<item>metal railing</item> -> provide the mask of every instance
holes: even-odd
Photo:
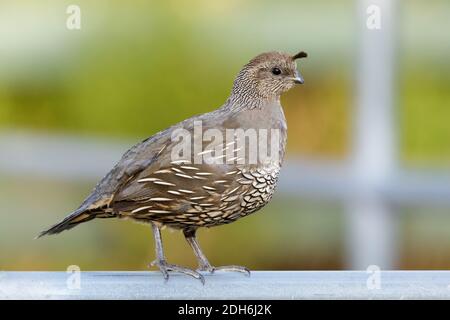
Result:
[[[393,220],[397,205],[411,205],[424,204],[450,207],[450,176],[439,173],[408,171],[401,168],[396,153],[396,135],[393,116],[395,36],[396,30],[394,22],[396,1],[384,0],[359,0],[357,10],[358,23],[361,27],[356,82],[355,117],[352,154],[348,162],[342,163],[292,160],[281,170],[280,191],[304,197],[323,199],[334,199],[343,203],[347,209],[347,233],[346,246],[348,269],[364,269],[369,265],[377,265],[383,269],[391,269],[398,265],[398,256],[396,239],[397,227]],[[0,135],[0,170],[12,174],[25,175],[29,174],[70,179],[101,178],[126,149],[128,144],[76,139],[72,137],[43,136],[3,131]],[[379,6],[382,17],[380,29],[372,30],[364,27],[367,16],[366,9],[372,5]]]
[[[282,272],[266,271],[254,271],[250,277],[240,274],[219,272],[213,275],[205,274],[205,286],[200,281],[184,275],[173,274],[166,283],[159,272],[86,272],[78,273],[52,272],[0,272],[0,299],[424,299],[450,299],[450,271],[386,271],[369,273],[361,271],[286,271]]]

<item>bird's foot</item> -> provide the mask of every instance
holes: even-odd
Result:
[[[203,276],[200,273],[188,268],[173,264],[170,264],[165,261],[166,260],[160,261],[155,260],[149,265],[153,266],[157,266],[160,270],[166,282],[169,278],[169,271],[177,272],[180,273],[191,276],[196,279],[200,280],[204,286],[205,280]]]
[[[222,271],[239,272],[243,273],[247,276],[250,276],[250,271],[248,268],[241,266],[235,265],[231,265],[214,267],[210,265],[204,265],[206,266],[202,266],[197,270],[200,271],[206,271],[212,273],[214,273],[216,271]]]

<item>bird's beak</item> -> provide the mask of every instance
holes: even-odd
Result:
[[[295,75],[293,79],[294,83],[299,84],[304,84],[304,80],[300,73],[297,71],[296,70]]]

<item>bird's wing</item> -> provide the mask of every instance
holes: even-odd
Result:
[[[186,209],[185,205],[190,202],[195,203],[195,200],[199,200],[209,198],[214,198],[225,191],[233,182],[231,175],[225,175],[229,171],[227,165],[208,164],[203,162],[199,163],[195,163],[193,156],[188,159],[174,159],[172,153],[178,142],[174,142],[170,140],[165,145],[164,149],[160,151],[157,161],[153,161],[144,169],[137,172],[124,183],[120,186],[119,190],[115,193],[112,202],[112,207],[119,211],[133,211],[145,207],[153,206],[159,210],[173,211],[178,209],[182,211]],[[222,143],[218,141],[206,141],[202,143],[202,151],[206,148],[215,148],[215,146]]]
[[[169,128],[154,135],[137,144],[124,153],[121,159],[105,177],[98,183],[90,194],[81,205],[79,209],[86,210],[92,210],[109,205],[116,192],[132,177],[141,171],[150,166],[152,162],[159,158],[161,152],[166,144],[170,139]]]
[[[154,171],[157,171],[159,167],[166,165],[170,165],[170,157],[173,144],[171,136],[174,130],[183,128],[189,131],[193,131],[194,120],[202,120],[203,117],[208,117],[208,113],[201,116],[195,116],[185,120],[157,133],[132,147],[124,154],[120,160],[106,176],[98,183],[90,194],[84,201],[78,210],[92,210],[109,206],[114,198],[121,198],[120,193],[128,189],[128,187],[133,188],[133,182],[138,175],[147,175]]]

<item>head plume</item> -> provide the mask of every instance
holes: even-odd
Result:
[[[292,60],[296,60],[298,59],[305,58],[307,57],[307,53],[303,51],[300,52],[292,56]]]

